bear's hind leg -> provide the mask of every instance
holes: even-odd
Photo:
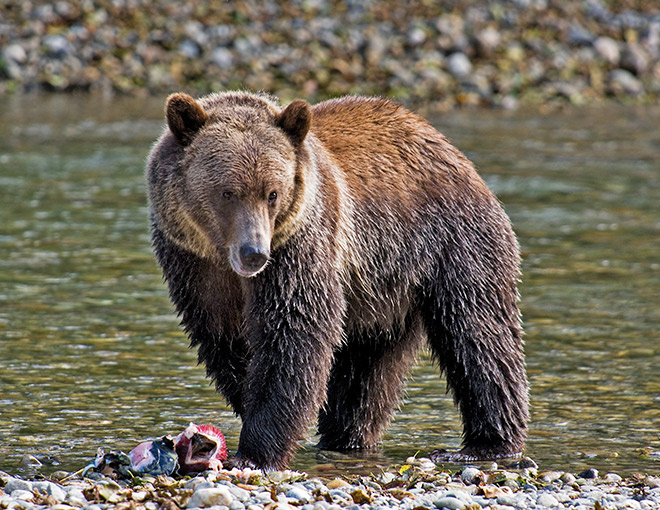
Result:
[[[439,452],[431,456],[437,461],[463,461],[492,459],[517,456],[522,452],[527,429],[528,409],[528,391],[523,354],[523,347],[516,309],[511,308],[509,319],[504,318],[491,310],[483,310],[478,314],[463,302],[453,301],[449,297],[450,302],[439,305],[434,303],[424,311],[430,347],[433,355],[446,375],[448,385],[461,412],[463,421],[463,449],[456,453]]]
[[[343,450],[369,448],[377,445],[402,395],[404,379],[414,359],[420,340],[421,325],[415,325],[405,332],[372,334],[352,334],[336,352],[328,386],[327,401],[319,414],[320,449]]]

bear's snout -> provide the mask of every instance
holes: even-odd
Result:
[[[250,244],[242,244],[238,250],[238,257],[231,257],[232,266],[237,273],[242,276],[253,276],[255,275],[264,268],[269,258],[269,251],[267,247],[261,247]]]
[[[262,251],[257,247],[250,245],[244,245],[240,247],[239,254],[241,262],[244,267],[254,271],[261,269],[269,258],[269,254]]]

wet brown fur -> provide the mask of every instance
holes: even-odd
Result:
[[[182,323],[207,370],[243,422],[238,453],[262,468],[285,468],[313,420],[318,417],[321,447],[332,449],[368,448],[377,444],[402,394],[403,380],[419,346],[426,340],[447,380],[463,418],[463,458],[493,458],[519,453],[523,448],[527,419],[527,390],[517,298],[518,246],[507,217],[470,162],[424,119],[385,99],[346,97],[312,106],[298,100],[282,110],[272,98],[245,93],[224,93],[194,101],[183,93],[171,96],[165,109],[169,127],[152,150],[147,167],[154,248]],[[249,278],[238,276],[231,261],[233,247],[244,236],[269,242],[270,260],[261,271]],[[227,187],[237,191],[235,204],[220,198]],[[277,190],[277,203],[265,202],[269,190]]]

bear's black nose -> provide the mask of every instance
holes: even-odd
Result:
[[[258,247],[250,245],[243,245],[240,247],[239,254],[241,263],[245,270],[256,271],[262,268],[268,259],[270,254],[262,252]]]

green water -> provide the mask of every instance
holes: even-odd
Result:
[[[143,173],[145,155],[162,128],[162,99],[115,99],[39,96],[0,98],[0,470],[20,473],[20,460],[28,453],[53,462],[41,470],[79,469],[93,458],[98,447],[129,450],[140,440],[179,431],[190,421],[216,424],[224,430],[231,450],[236,447],[240,424],[209,385],[178,327],[150,250]],[[468,112],[437,117],[434,123],[473,159],[505,205],[521,241],[525,261],[521,304],[525,319],[532,416],[527,452],[544,469],[579,470],[590,467],[627,474],[637,471],[660,473],[660,205],[660,112],[618,108],[542,115],[538,113]],[[423,455],[435,447],[456,448],[460,441],[460,422],[443,382],[423,354],[408,383],[407,395],[378,452],[352,457],[317,454],[311,439],[297,457],[295,468],[321,470],[333,465],[346,470],[374,469],[377,464],[399,463],[418,451]]]

